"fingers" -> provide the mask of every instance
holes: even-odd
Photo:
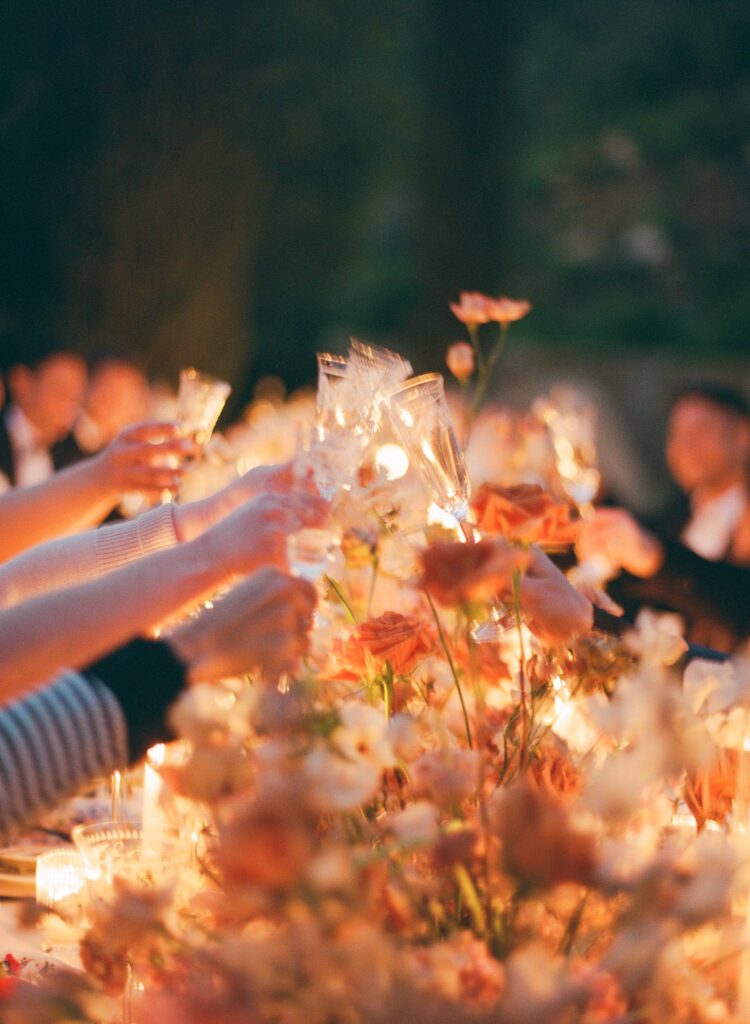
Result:
[[[181,434],[178,426],[175,422],[165,421],[150,421],[125,427],[116,437],[115,441],[137,442],[153,444],[180,438]]]
[[[257,673],[265,680],[278,679],[282,673],[293,671],[298,661],[307,651],[316,595],[314,587],[306,581],[290,577],[270,567],[256,573],[216,604],[210,613],[192,624],[194,655],[191,659],[190,679],[208,681],[247,671]]]

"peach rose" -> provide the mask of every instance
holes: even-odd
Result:
[[[546,887],[567,881],[591,884],[597,864],[594,837],[574,827],[564,806],[546,790],[538,789],[527,780],[523,779],[507,789],[497,792],[497,798],[489,805],[491,824],[502,840],[502,856],[505,869],[517,878],[526,880],[537,886]]]
[[[422,583],[428,593],[441,604],[450,606],[469,600],[491,600],[499,593],[511,591],[513,571],[524,569],[528,561],[528,554],[512,548],[497,538],[486,538],[474,544],[442,542],[432,544],[421,553],[422,573]]]
[[[532,304],[526,300],[514,300],[504,296],[496,299],[488,300],[487,311],[490,320],[502,324],[506,324],[520,320],[532,310]]]
[[[228,886],[252,885],[273,890],[284,889],[296,883],[306,870],[316,848],[315,828],[311,819],[300,813],[294,805],[280,802],[273,806],[247,806],[221,829],[221,845],[217,849],[216,859]]]
[[[570,520],[570,509],[566,504],[558,502],[538,485],[522,484],[507,487],[485,483],[479,489],[472,503],[477,520],[478,529],[483,532],[500,534],[508,540],[550,546],[567,545],[576,541],[580,524]]]
[[[446,363],[451,373],[461,382],[468,380],[474,372],[475,366],[475,359],[473,347],[469,343],[461,341],[457,341],[450,345],[446,354]]]
[[[450,309],[459,320],[466,325],[475,326],[489,322],[491,318],[489,310],[492,300],[480,292],[460,292],[459,297],[459,303],[450,303]]]
[[[337,673],[338,677],[359,678],[366,673],[371,661],[379,671],[387,661],[396,675],[407,675],[418,662],[433,653],[436,647],[436,639],[431,626],[415,615],[405,615],[394,612],[386,612],[359,625],[346,642],[334,642],[334,657],[342,672]]]

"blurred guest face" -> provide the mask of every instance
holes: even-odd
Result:
[[[12,369],[9,381],[13,399],[39,432],[43,443],[51,444],[65,436],[70,430],[79,411],[86,384],[86,368],[83,359],[71,353],[60,353],[50,356],[34,368],[19,365]]]
[[[148,407],[148,386],[144,375],[136,368],[127,363],[112,360],[100,364],[91,376],[84,404],[85,412],[97,425],[105,443],[113,439],[122,428],[146,419]]]
[[[671,472],[679,486],[688,494],[698,490],[719,491],[739,479],[747,466],[750,443],[748,424],[740,417],[704,398],[687,396],[676,402],[670,415],[666,446],[666,458]]]

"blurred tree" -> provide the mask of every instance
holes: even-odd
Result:
[[[68,0],[7,0],[0,10],[0,334],[12,325],[46,321],[74,339],[113,339],[139,346],[155,368],[171,376],[188,361],[243,383],[271,371],[295,385],[313,377],[315,347],[344,345],[348,332],[390,341],[434,367],[457,330],[446,304],[459,289],[476,288],[530,297],[536,311],[518,330],[550,344],[709,345],[719,352],[743,346],[750,312],[747,276],[750,73],[750,10],[744,0],[632,0],[626,7],[603,0],[536,0],[532,14],[507,0],[409,0],[277,0],[276,4],[210,0]]]

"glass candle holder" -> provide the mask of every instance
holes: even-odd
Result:
[[[52,911],[73,927],[79,926],[83,919],[86,876],[84,870],[83,858],[78,850],[65,847],[61,847],[48,850],[39,855],[36,862],[36,901],[38,905]]]

